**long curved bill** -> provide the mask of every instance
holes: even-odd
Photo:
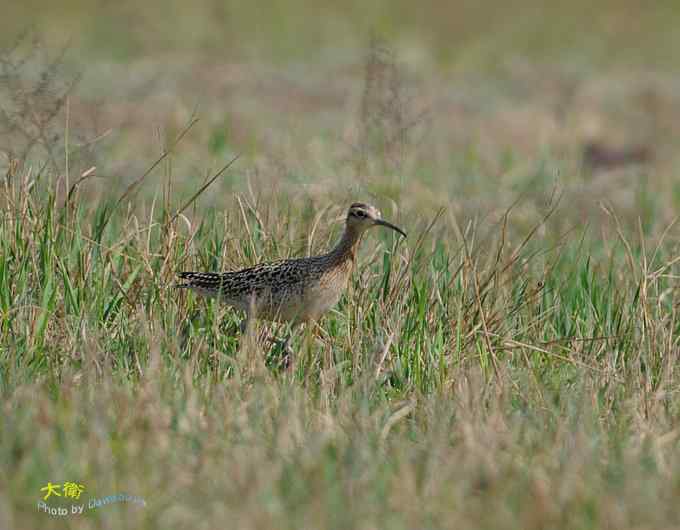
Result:
[[[394,230],[400,233],[403,237],[407,237],[407,234],[401,229],[395,225],[387,221],[380,219],[375,222],[376,225],[385,226]]]

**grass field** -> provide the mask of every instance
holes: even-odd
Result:
[[[676,59],[680,11],[673,2],[576,2],[570,7],[527,0],[512,8],[498,2],[390,3],[276,2],[243,6],[236,2],[98,4],[72,1],[57,5],[30,2],[10,6],[0,26],[0,213],[0,529],[176,528],[405,529],[680,529],[680,357],[677,285],[680,269],[676,212],[680,206],[680,74]],[[173,288],[178,270],[229,270],[271,259],[319,253],[336,241],[349,203],[372,202],[410,235],[405,242],[389,231],[373,230],[365,237],[349,290],[316,331],[295,335],[293,368],[279,371],[266,339],[287,329],[263,323],[241,340],[238,312]],[[45,501],[57,514],[39,508],[48,484],[80,483],[80,499],[53,496]],[[95,502],[116,494],[134,495],[140,502]]]

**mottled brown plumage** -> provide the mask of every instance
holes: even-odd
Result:
[[[336,304],[347,285],[362,234],[370,227],[380,225],[389,227],[406,236],[401,229],[382,219],[380,213],[374,206],[355,202],[348,210],[344,234],[336,247],[326,254],[310,257],[275,261],[236,271],[219,273],[180,272],[179,277],[185,281],[177,286],[190,289],[202,295],[216,297],[225,303],[246,312],[246,317],[285,322],[299,323],[317,320],[330,308]]]

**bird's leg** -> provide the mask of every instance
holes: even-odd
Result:
[[[296,323],[291,325],[290,331],[285,339],[277,339],[273,337],[271,338],[274,348],[279,350],[281,354],[280,359],[277,364],[284,369],[290,369],[294,354],[294,353],[290,345],[290,340],[294,337],[298,323]]]
[[[252,323],[253,319],[257,317],[257,312],[254,295],[252,295],[249,300],[249,304],[245,310],[245,317],[241,323],[240,330],[242,338],[251,333],[251,328],[250,324]],[[253,330],[254,332],[254,325]]]
[[[255,346],[255,338],[253,320],[251,316],[250,312],[246,312],[245,317],[242,321],[240,325],[240,344],[248,344],[252,347]]]
[[[242,321],[240,325],[240,332],[241,336],[243,336],[247,333],[249,322],[249,318],[247,314],[246,316]]]
[[[306,364],[311,367],[314,362],[315,357],[314,355],[315,347],[319,338],[319,333],[320,327],[317,320],[311,320],[305,331],[304,346],[304,350],[306,357]]]

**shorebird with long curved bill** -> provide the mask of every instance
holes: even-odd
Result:
[[[380,226],[387,227],[406,237],[406,233],[399,227],[383,219],[379,210],[373,206],[362,203],[353,203],[347,213],[344,232],[338,244],[330,251],[322,255],[282,260],[259,264],[253,267],[230,272],[181,272],[177,275],[184,281],[176,286],[189,289],[201,295],[214,297],[231,306],[244,311],[246,316],[241,327],[242,333],[246,330],[250,319],[255,318],[280,322],[289,322],[295,326],[302,323],[316,321],[329,309],[337,303],[347,286],[362,236],[369,228]],[[290,354],[288,346],[292,333],[283,343],[284,350]]]

